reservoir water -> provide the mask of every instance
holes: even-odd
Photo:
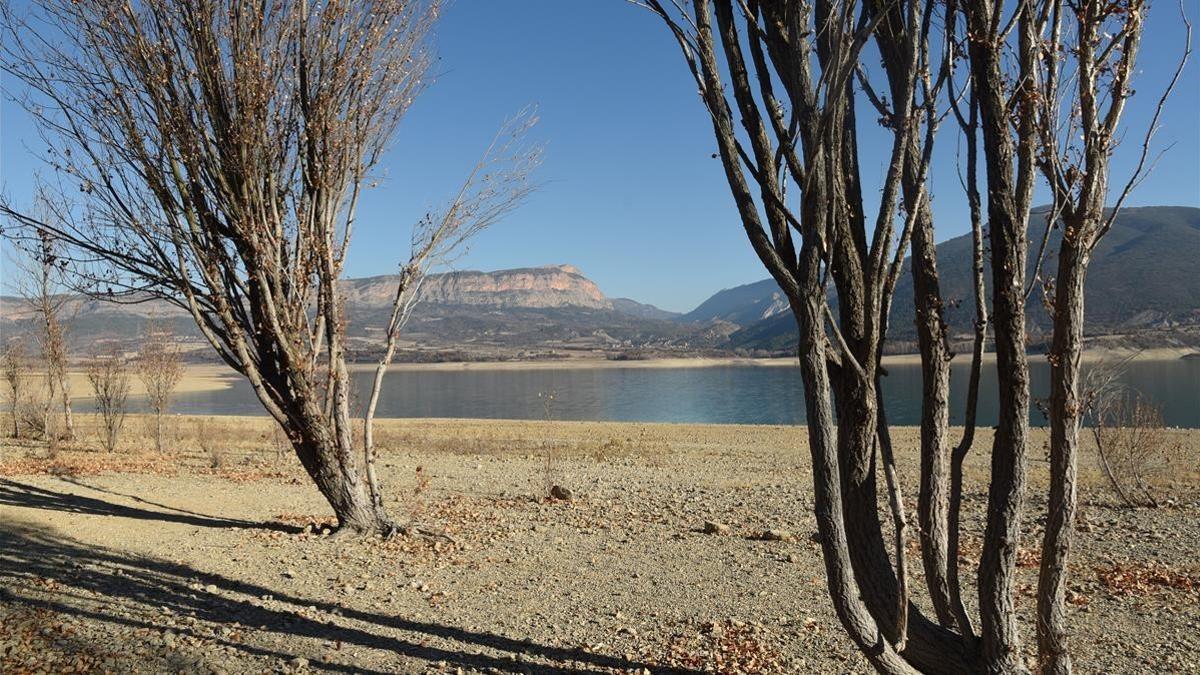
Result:
[[[543,419],[546,413],[540,393],[554,392],[553,419],[696,423],[797,424],[805,422],[802,388],[797,367],[779,366],[731,365],[725,366],[662,368],[593,368],[531,369],[395,370],[387,376],[378,411],[380,417],[452,417],[514,419]],[[1164,421],[1171,426],[1200,428],[1200,360],[1144,360],[1129,364],[1123,382],[1163,407]],[[227,390],[178,395],[172,406],[173,413],[265,415],[248,384],[239,379]],[[919,424],[921,385],[920,370],[917,364],[890,365],[884,388],[890,422],[898,426]],[[986,364],[982,376],[979,423],[987,427],[996,423],[996,374],[994,364]],[[952,424],[961,424],[968,376],[966,361],[952,368]],[[1035,399],[1048,396],[1048,365],[1042,357],[1031,357],[1031,392]],[[372,372],[356,372],[354,378],[362,400]],[[1031,423],[1044,426],[1046,418],[1033,406]]]

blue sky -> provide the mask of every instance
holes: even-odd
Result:
[[[456,263],[456,269],[493,269],[560,263],[576,264],[610,296],[625,296],[681,312],[690,309],[718,289],[763,279],[766,275],[745,239],[718,160],[714,160],[711,129],[674,42],[657,19],[623,0],[458,0],[449,6],[437,31],[437,83],[422,96],[403,123],[394,147],[384,160],[382,185],[366,195],[348,265],[351,276],[391,273],[406,253],[411,224],[430,207],[441,203],[459,183],[502,121],[528,104],[537,104],[541,121],[535,133],[546,145],[545,161],[539,173],[543,188],[520,210],[476,239],[469,254]],[[1129,203],[1200,205],[1200,78],[1193,62],[1165,116],[1155,146],[1171,148]],[[1130,139],[1114,161],[1114,178],[1126,177],[1154,104],[1181,51],[1184,33],[1175,4],[1161,1],[1152,8],[1136,89],[1124,123]],[[36,163],[26,148],[38,142],[22,112],[6,100],[0,108],[0,186],[18,201],[29,192]],[[930,181],[941,240],[967,231],[966,209],[956,173],[957,140],[948,125],[940,140]],[[886,146],[876,156],[868,150],[864,172],[882,173]]]

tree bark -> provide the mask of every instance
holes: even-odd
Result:
[[[381,504],[371,498],[357,453],[341,445],[336,434],[324,424],[306,424],[305,428],[289,431],[295,451],[303,466],[337,516],[339,532],[390,535],[396,527]]]
[[[1028,214],[1024,191],[1031,180],[1032,134],[1022,119],[1016,144],[1010,134],[1011,116],[1007,100],[1001,50],[992,44],[994,30],[991,2],[966,5],[969,30],[977,36],[969,41],[972,82],[978,105],[987,170],[989,238],[992,256],[992,300],[998,380],[998,423],[993,440],[987,520],[979,569],[979,596],[984,667],[994,673],[1024,672],[1014,597],[1016,558],[1019,546],[1028,430],[1029,400],[1025,326],[1024,295]],[[1033,51],[1028,45],[1032,9],[1024,7],[1019,26],[1023,50]]]
[[[1079,394],[1080,367],[1084,313],[1084,287],[1087,257],[1084,234],[1094,230],[1094,223],[1074,222],[1074,216],[1065,221],[1065,232],[1060,248],[1054,304],[1054,320],[1051,352],[1048,356],[1051,370],[1050,432],[1050,489],[1038,589],[1037,621],[1040,669],[1043,674],[1068,675],[1072,668],[1068,647],[1065,601],[1067,570],[1077,503],[1077,466],[1079,427],[1083,410]]]

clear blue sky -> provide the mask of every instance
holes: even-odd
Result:
[[[385,181],[366,196],[348,266],[351,276],[390,273],[405,255],[411,223],[428,209],[442,202],[456,186],[504,119],[531,102],[539,106],[541,121],[536,133],[548,146],[540,177],[545,186],[519,211],[478,239],[456,268],[491,269],[561,263],[576,264],[610,296],[625,296],[681,312],[690,309],[718,289],[762,279],[767,276],[745,240],[714,149],[710,126],[674,42],[656,18],[622,0],[458,0],[449,6],[437,31],[438,81],[419,101],[403,123],[395,147],[384,161]],[[1130,203],[1200,205],[1200,64],[1192,63],[1164,118],[1156,146],[1174,145]],[[1182,49],[1183,31],[1175,3],[1158,2],[1151,11],[1136,89],[1125,123],[1130,142],[1118,152],[1114,176],[1125,177],[1152,108]],[[18,201],[29,192],[36,163],[26,149],[38,142],[22,112],[6,100],[1,110],[0,185]],[[955,172],[956,139],[948,125],[940,139],[931,180],[941,240],[967,230],[966,210]],[[863,164],[866,172],[882,172],[886,144]]]

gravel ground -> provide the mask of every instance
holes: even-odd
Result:
[[[72,450],[47,460],[41,448],[7,445],[0,460],[0,672],[401,672],[607,673],[612,672],[868,672],[868,666],[845,637],[827,599],[811,504],[810,472],[802,431],[786,427],[453,421],[386,422],[383,475],[394,514],[447,536],[354,541],[328,536],[329,509],[290,461],[275,458],[261,420],[204,423],[205,441],[169,457],[129,452],[115,456]],[[1200,512],[1194,468],[1175,477],[1176,501],[1159,509],[1118,509],[1085,457],[1082,508],[1069,597],[1074,649],[1079,672],[1200,672]],[[964,537],[965,579],[971,579],[985,501],[985,433],[970,461],[964,519],[975,535]],[[1035,451],[1024,545],[1037,547],[1046,467]],[[899,429],[896,436],[909,503],[915,503],[915,429]],[[1037,555],[1022,549],[1018,603],[1027,621],[1033,610]],[[571,501],[545,499],[549,484],[566,486],[574,493]],[[1178,433],[1194,459],[1200,446],[1200,432]],[[1032,657],[1032,627],[1026,622],[1026,649]]]

